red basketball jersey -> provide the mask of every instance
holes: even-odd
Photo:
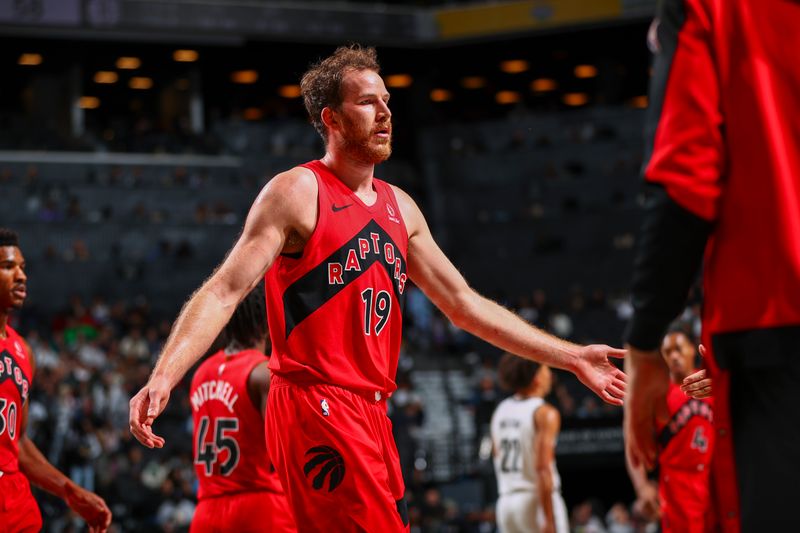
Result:
[[[243,492],[262,491],[282,492],[282,488],[268,457],[264,432],[264,422],[261,412],[252,402],[247,389],[248,378],[255,366],[268,360],[264,354],[255,350],[248,350],[228,355],[221,351],[207,358],[196,371],[191,382],[190,397],[193,420],[193,451],[195,470],[199,482],[198,499]]]
[[[4,473],[13,473],[19,470],[18,460],[19,452],[18,443],[21,436],[22,414],[23,408],[29,397],[32,374],[32,366],[23,340],[10,326],[6,326],[6,339],[0,339],[0,471]]]
[[[269,369],[293,383],[324,383],[371,395],[388,395],[396,389],[395,378],[401,340],[403,296],[407,279],[406,262],[408,235],[393,191],[387,183],[373,178],[377,199],[369,207],[319,160],[302,165],[315,173],[318,186],[318,216],[316,228],[299,256],[280,255],[266,275],[267,314],[273,349]]]
[[[659,439],[661,446],[659,457],[659,467],[697,472],[707,470],[709,466],[713,444],[713,412],[711,399],[698,400],[687,397],[676,384],[670,383],[667,398],[669,421],[660,431]]]

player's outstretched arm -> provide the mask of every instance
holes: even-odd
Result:
[[[480,295],[468,286],[463,277],[435,243],[423,215],[412,199],[398,188],[394,188],[409,234],[408,266],[410,278],[455,325],[506,351],[555,367],[571,371],[588,387],[605,401],[620,406],[625,393],[625,374],[609,361],[610,357],[623,357],[626,351],[602,345],[579,346],[549,334],[533,326],[500,305]]]
[[[48,461],[32,441],[26,435],[27,427],[29,402],[26,402],[22,411],[22,417],[20,433],[22,437],[19,441],[19,463],[20,469],[32,484],[62,499],[87,522],[91,533],[105,533],[111,524],[112,516],[111,512],[103,499],[95,494],[84,489],[76,484],[52,465]],[[35,374],[35,357],[26,342],[26,346],[33,371]]]
[[[242,234],[224,261],[204,284],[195,292],[184,306],[174,324],[171,332],[148,382],[130,401],[129,423],[131,432],[140,442],[149,447],[162,447],[165,439],[152,433],[152,423],[165,407],[172,389],[192,366],[205,352],[232,315],[236,307],[261,278],[282,250],[288,238],[295,234],[308,236],[313,229],[316,219],[316,181],[312,173],[306,169],[296,168],[277,176],[266,185],[255,201],[248,215]]]

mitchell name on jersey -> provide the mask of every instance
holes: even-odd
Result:
[[[238,393],[234,393],[234,387],[228,382],[224,380],[211,380],[200,383],[191,397],[192,409],[197,412],[205,402],[211,400],[217,400],[224,404],[232,414],[234,411],[234,406],[239,397]]]

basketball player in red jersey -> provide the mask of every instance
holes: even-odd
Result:
[[[35,371],[35,362],[30,347],[8,324],[10,312],[23,306],[26,295],[25,261],[20,249],[16,233],[0,227],[0,531],[7,533],[38,532],[42,527],[41,513],[31,492],[29,482],[63,499],[70,507],[87,521],[91,532],[105,532],[111,522],[111,513],[102,498],[78,486],[50,464],[26,434],[30,390]]]
[[[620,406],[624,395],[624,374],[608,360],[626,352],[603,345],[580,347],[540,331],[501,306],[475,293],[435,243],[419,208],[405,192],[373,177],[374,167],[391,154],[392,123],[388,92],[380,75],[374,48],[342,47],[309,70],[300,82],[306,106],[327,147],[324,157],[279,174],[267,184],[254,203],[241,236],[224,262],[184,306],[148,383],[130,401],[130,427],[136,438],[149,447],[163,447],[164,440],[152,432],[153,421],[163,410],[172,388],[209,346],[243,296],[266,274],[267,312],[273,349],[270,365],[272,376],[266,419],[268,447],[301,531],[404,531],[408,529],[403,480],[386,410],[386,398],[393,392],[401,338],[402,297],[409,278],[459,327],[515,354],[574,372],[580,380],[606,401]]]
[[[702,533],[713,531],[713,514],[711,506],[709,477],[714,437],[711,400],[688,397],[683,389],[689,380],[696,379],[695,365],[696,351],[693,343],[682,331],[668,333],[663,341],[661,349],[662,356],[669,369],[670,381],[665,402],[667,423],[659,428],[658,482],[657,486],[647,478],[643,465],[635,467],[628,461],[629,474],[637,494],[636,506],[643,516],[651,520],[660,518],[663,532],[668,533],[673,532]]]
[[[246,533],[295,533],[293,517],[279,479],[267,457],[263,418],[266,405],[270,374],[265,353],[268,343],[263,285],[259,285],[240,303],[222,334],[225,348],[207,358],[194,373],[190,391],[193,421],[193,452],[196,475],[199,481],[198,504],[189,533],[220,533],[231,531]]]

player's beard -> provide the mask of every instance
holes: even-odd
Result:
[[[387,121],[383,123],[376,124],[372,130],[366,130],[345,116],[342,121],[344,126],[343,139],[343,148],[345,152],[355,159],[363,163],[375,165],[387,160],[390,156],[392,151],[391,140],[391,124]],[[377,130],[389,128],[389,137],[386,139],[374,136]]]

